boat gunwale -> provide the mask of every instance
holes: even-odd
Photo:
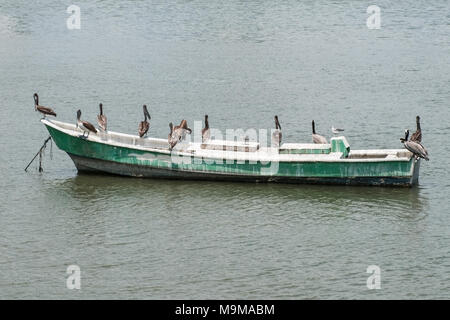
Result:
[[[356,154],[386,154],[387,156],[383,158],[337,158],[342,152],[334,152],[326,154],[283,154],[267,152],[262,152],[262,149],[267,149],[269,152],[275,148],[264,148],[254,152],[246,152],[204,149],[200,148],[201,143],[190,142],[190,146],[191,150],[169,150],[169,148],[158,148],[129,144],[116,141],[110,139],[106,141],[99,138],[94,139],[90,136],[82,140],[97,143],[117,147],[169,155],[186,156],[211,159],[232,159],[236,161],[259,161],[263,162],[274,161],[282,163],[317,162],[350,163],[389,162],[410,162],[412,159],[412,153],[409,158],[403,157],[389,157],[389,155],[394,155],[399,152],[407,152],[407,149],[378,149],[356,150],[351,150],[349,156]],[[78,138],[82,130],[77,130],[75,125],[70,123],[54,120],[40,119],[43,124],[63,133],[73,137]],[[168,141],[160,138],[141,138],[135,135],[111,131],[107,133],[131,139],[149,139],[146,141],[153,141],[161,143]],[[248,154],[258,155],[258,159],[251,159]],[[72,127],[74,129],[66,129],[57,123]],[[279,159],[267,158],[267,156],[273,156],[276,155]],[[228,157],[231,154],[235,156],[232,158]],[[198,146],[197,148],[192,148]]]

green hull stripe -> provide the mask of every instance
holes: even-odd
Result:
[[[90,141],[69,135],[50,126],[46,126],[56,144],[63,151],[82,157],[112,161],[126,164],[148,166],[159,168],[201,172],[209,172],[242,175],[297,177],[401,177],[411,176],[412,172],[413,158],[409,161],[333,162],[285,162],[267,163],[230,160],[217,162],[211,159],[202,159],[191,156],[179,157],[177,163],[173,162],[170,155],[166,154],[122,147]]]

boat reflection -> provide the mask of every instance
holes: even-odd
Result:
[[[117,205],[126,208],[161,206],[170,211],[179,211],[176,209],[183,206],[185,212],[192,212],[196,210],[227,210],[231,213],[240,211],[262,212],[275,215],[294,214],[305,214],[323,216],[342,216],[354,219],[363,219],[367,214],[398,219],[421,219],[426,216],[428,199],[421,193],[421,187],[406,188],[366,187],[314,185],[302,185],[255,183],[243,183],[152,179],[141,179],[103,175],[79,174],[74,177],[62,180],[57,183],[57,189],[76,201],[80,201],[90,206],[97,204]]]

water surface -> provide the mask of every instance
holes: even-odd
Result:
[[[0,298],[132,298],[141,299],[214,298],[273,299],[336,298],[419,299],[450,298],[449,153],[447,146],[450,88],[450,9],[448,1],[377,1],[383,13],[381,30],[366,29],[367,4],[359,1],[154,1],[77,1],[82,13],[81,30],[66,29],[68,1],[2,1],[0,5],[0,133],[2,149],[0,156],[0,240]],[[401,148],[399,140],[405,128],[414,129],[416,114],[422,116],[424,141],[432,160],[421,165],[420,186],[412,189],[254,184],[149,180],[104,176],[78,175],[69,157],[54,146],[51,160],[48,146],[42,175],[33,165],[29,173],[22,171],[48,134],[33,109],[33,92],[39,92],[42,104],[55,108],[59,120],[74,121],[76,109],[82,108],[84,118],[94,122],[99,102],[103,102],[111,130],[134,133],[141,118],[141,105],[147,104],[152,115],[150,135],[166,138],[169,122],[201,120],[208,112],[211,126],[223,130],[227,128],[272,128],[274,113],[280,117],[284,141],[299,142],[310,141],[310,121],[315,118],[318,131],[329,136],[331,126],[343,126],[352,149]],[[81,291],[66,289],[66,268],[73,263],[81,266],[82,282]],[[366,289],[367,267],[374,264],[381,267],[381,290]]]

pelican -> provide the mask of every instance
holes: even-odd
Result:
[[[56,116],[56,114],[51,108],[39,105],[39,98],[37,93],[34,93],[35,109],[35,111],[37,111],[44,115],[45,116],[41,119],[45,119],[46,115]]]
[[[420,123],[420,117],[418,116],[416,116],[416,125],[417,127],[416,132],[414,132],[411,136],[410,141],[412,141],[416,142],[421,143],[422,137],[422,135]]]
[[[334,134],[338,134],[344,131],[344,129],[340,128],[335,128],[333,125],[331,129],[333,133]]]
[[[404,138],[400,138],[400,140],[404,145],[406,149],[413,153],[413,155],[417,157],[418,158],[422,158],[426,160],[427,161],[429,161],[428,153],[426,149],[420,143],[413,141],[408,141],[409,131],[410,130],[405,130],[405,136]]]
[[[169,124],[170,132],[168,136],[169,149],[172,150],[178,142],[180,139],[180,138],[177,133],[175,133],[173,129],[173,125],[171,121]]]
[[[90,122],[81,120],[81,110],[78,110],[77,113],[77,127],[78,127],[83,130],[83,134],[82,137],[86,138],[89,137],[89,133],[92,132],[97,133],[97,131],[93,125]],[[87,137],[84,136],[84,135],[87,130],[88,134]]]
[[[322,136],[318,134],[316,134],[315,127],[315,123],[313,119],[312,122],[312,137],[313,143],[318,144],[326,144],[328,143],[325,137]]]
[[[205,142],[209,140],[210,138],[210,131],[208,119],[208,115],[205,115],[205,126],[202,130],[202,142]]]
[[[192,133],[192,131],[187,125],[187,121],[183,119],[180,124],[179,126],[175,126],[173,130],[177,135],[179,137],[179,141],[183,140],[185,138],[186,134],[186,132]]]
[[[97,116],[97,122],[99,126],[102,130],[106,132],[107,128],[107,119],[105,115],[103,113],[103,106],[101,102],[99,105],[100,110],[100,114],[98,115]]]
[[[138,132],[140,138],[141,136],[141,138],[145,135],[146,135],[149,129],[149,123],[147,122],[147,118],[150,119],[151,119],[149,112],[148,114],[147,106],[145,105],[143,105],[144,121],[142,121],[139,123]]]
[[[272,134],[272,146],[278,148],[280,146],[282,138],[281,126],[279,122],[278,117],[276,114],[274,118],[275,120],[275,126],[276,128]]]

